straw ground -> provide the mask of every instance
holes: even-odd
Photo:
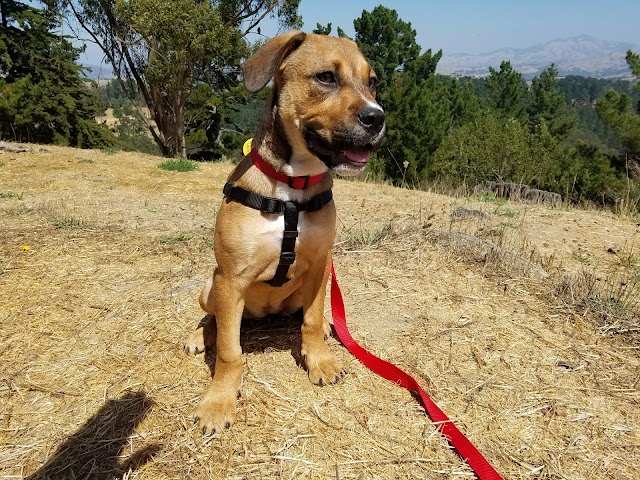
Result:
[[[194,172],[167,172],[156,167],[162,160],[148,156],[50,147],[50,152],[7,153],[0,156],[0,478],[255,479],[261,478],[340,479],[407,478],[444,479],[473,477],[469,470],[430,423],[410,393],[369,373],[334,340],[329,346],[350,373],[338,386],[313,387],[296,361],[300,342],[298,318],[247,323],[243,328],[244,373],[238,423],[225,433],[203,438],[192,426],[192,413],[210,377],[211,356],[186,357],[180,348],[183,337],[203,318],[197,302],[199,287],[212,270],[211,235],[229,163],[205,164]],[[601,211],[558,209],[448,196],[338,179],[334,190],[339,216],[335,261],[353,334],[366,348],[412,373],[505,478],[542,479],[640,478],[640,363],[635,282],[638,272],[638,227],[633,221]]]

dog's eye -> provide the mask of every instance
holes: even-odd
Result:
[[[372,92],[376,91],[376,90],[378,83],[378,79],[375,77],[370,77],[369,82],[369,90]]]
[[[335,86],[337,83],[336,78],[333,72],[329,71],[319,73],[315,75],[315,77],[320,83],[332,86]]]

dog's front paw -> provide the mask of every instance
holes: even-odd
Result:
[[[220,432],[224,429],[229,429],[236,419],[236,401],[240,392],[229,391],[228,389],[213,391],[211,387],[205,394],[196,408],[194,415],[194,422],[202,432],[203,435]]]
[[[306,364],[310,381],[315,384],[321,386],[336,383],[346,373],[340,364],[331,353],[326,345],[322,345],[324,347],[316,349],[318,351],[306,351],[303,349],[302,354]]]

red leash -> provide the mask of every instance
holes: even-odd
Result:
[[[422,404],[428,415],[452,446],[474,471],[480,480],[502,480],[502,478],[477,449],[434,402],[430,398],[413,377],[395,366],[375,356],[356,343],[349,331],[346,322],[345,308],[341,292],[337,280],[334,267],[332,262],[331,304],[334,327],[340,341],[358,360],[371,370],[386,379],[419,394]]]

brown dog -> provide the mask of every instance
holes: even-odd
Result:
[[[311,382],[319,385],[335,383],[344,372],[324,342],[329,327],[323,316],[325,293],[331,262],[330,250],[335,237],[336,213],[331,196],[332,179],[329,168],[344,176],[362,172],[371,152],[378,146],[384,134],[384,112],[375,100],[376,76],[353,41],[294,31],[271,39],[243,65],[245,87],[252,92],[260,90],[273,78],[273,87],[264,116],[254,138],[252,154],[244,158],[230,175],[215,226],[214,247],[217,267],[200,294],[200,305],[215,321],[200,327],[185,341],[185,351],[198,354],[207,346],[217,345],[214,378],[195,411],[195,420],[205,433],[228,428],[234,421],[241,380],[242,358],[240,327],[242,317],[257,318],[280,312],[291,313],[303,309],[302,340],[301,350]]]

